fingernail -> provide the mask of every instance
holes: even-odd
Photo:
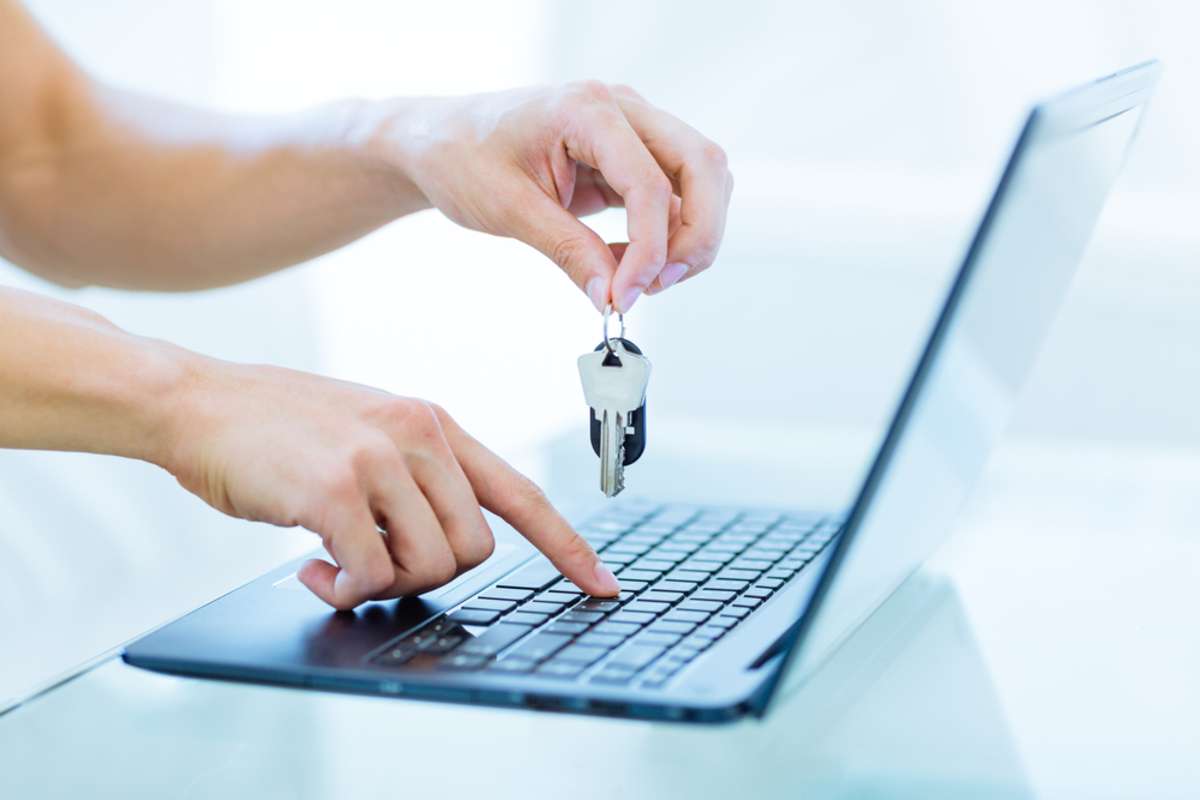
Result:
[[[602,312],[606,303],[606,282],[601,276],[595,276],[586,283],[586,292],[589,298],[598,311]]]
[[[677,262],[667,264],[660,274],[658,280],[663,289],[668,288],[677,282],[686,274],[689,269],[689,265],[681,262]]]
[[[601,589],[612,595],[617,595],[620,591],[620,586],[615,576],[609,568],[601,561],[597,561],[594,572],[598,584]]]
[[[618,308],[621,313],[628,313],[642,293],[641,289],[637,287],[632,287],[623,292]]]

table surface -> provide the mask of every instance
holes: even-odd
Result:
[[[714,727],[638,722],[350,696],[162,676],[109,659],[0,716],[0,797],[331,797],[460,796],[473,789],[494,797],[530,797],[565,791],[574,798],[779,796],[886,797],[1195,797],[1200,791],[1200,629],[1193,623],[1200,594],[1200,540],[1194,535],[1200,455],[1166,450],[1016,444],[1000,451],[955,538],[801,686],[777,702],[766,719]],[[676,463],[662,458],[639,476],[639,487],[667,487],[694,458],[690,454]],[[833,498],[827,460],[813,458],[807,476]],[[798,451],[812,456],[820,438],[810,437]],[[688,484],[699,495],[713,490],[697,478]],[[860,457],[862,444],[842,450]]]

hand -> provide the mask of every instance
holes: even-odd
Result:
[[[170,445],[164,464],[185,487],[216,508],[232,516],[284,526],[301,526],[319,534],[337,566],[322,560],[309,560],[299,572],[300,581],[330,606],[347,610],[367,600],[415,595],[440,586],[491,556],[495,541],[479,507],[491,509],[524,535],[581,588],[594,595],[609,596],[618,592],[617,580],[532,483],[462,430],[442,409],[420,400],[399,397],[370,388],[280,368],[238,365],[198,358],[183,399],[167,427]]]
[[[384,127],[385,148],[390,146],[408,178],[436,208],[464,227],[523,240],[555,261],[600,310],[611,301],[619,311],[627,312],[642,293],[654,293],[705,270],[714,260],[722,238],[733,182],[723,150],[681,121],[650,104],[630,88],[585,81],[557,88],[536,88],[458,98],[420,100],[400,105]],[[576,218],[610,207],[626,207],[628,242],[608,245]]]

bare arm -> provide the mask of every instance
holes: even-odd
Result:
[[[246,280],[337,248],[404,214],[434,206],[463,226],[525,241],[555,261],[599,308],[609,301],[627,311],[642,293],[653,293],[706,269],[716,257],[733,183],[720,148],[677,119],[648,103],[631,89],[592,82],[454,98],[399,98],[382,102],[342,101],[294,115],[271,117],[224,115],[191,109],[97,84],[68,59],[15,0],[0,2],[0,254],[59,283],[174,290],[208,287]],[[628,209],[628,242],[605,243],[577,218],[614,205]]]

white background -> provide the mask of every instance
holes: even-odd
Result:
[[[1017,417],[1016,436],[1071,447],[1120,442],[1185,452],[1200,443],[1200,382],[1194,354],[1200,331],[1195,222],[1200,124],[1194,37],[1200,13],[1192,3],[1101,2],[587,3],[166,2],[41,0],[32,6],[56,37],[86,66],[107,80],[195,103],[251,112],[293,109],[343,95],[461,93],[585,77],[630,83],[726,147],[737,182],[725,249],[711,273],[637,306],[629,330],[655,362],[651,422],[701,418],[720,429],[791,426],[870,429],[881,423],[1031,99],[1155,55],[1167,68],[1142,134]],[[519,245],[458,230],[435,215],[423,213],[310,265],[242,287],[186,297],[57,291],[0,264],[0,281],[46,291],[101,310],[121,325],[225,357],[283,363],[436,399],[487,442],[543,480],[549,478],[539,445],[579,425],[583,413],[572,359],[597,341],[599,324],[587,301],[541,256]],[[147,467],[97,457],[3,452],[0,465],[0,623],[17,658],[0,658],[0,699],[13,695],[205,600],[313,543],[307,536],[224,520]],[[618,237],[622,216],[613,213],[595,224]]]

